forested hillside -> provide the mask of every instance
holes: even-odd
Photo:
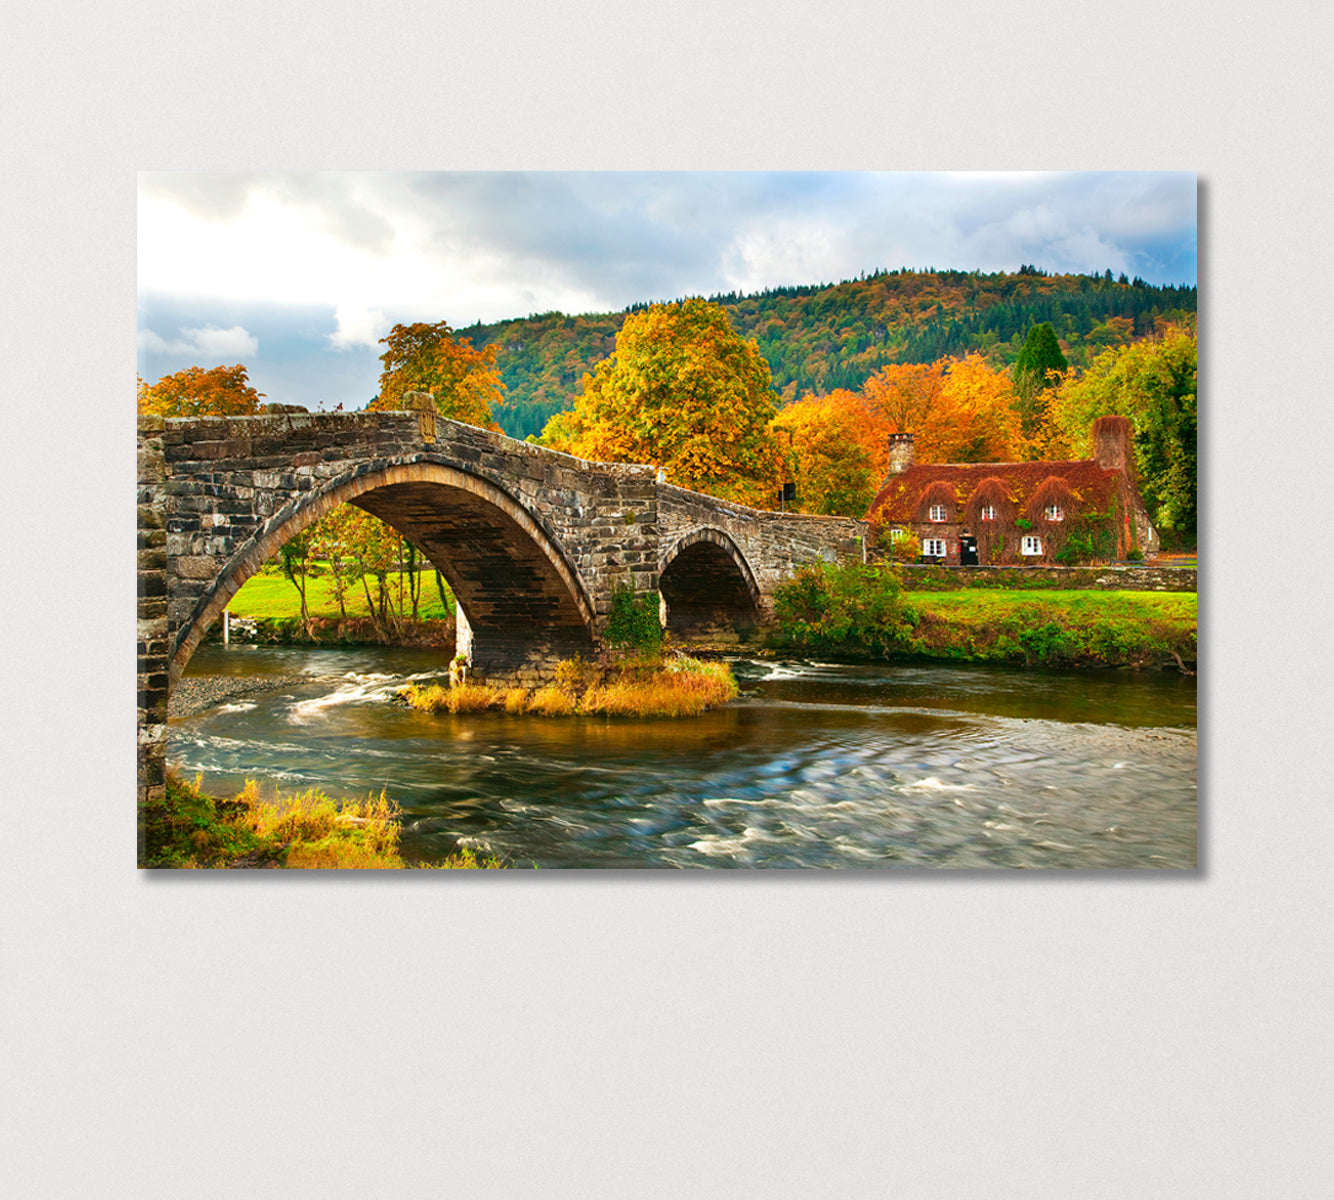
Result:
[[[978,352],[995,368],[1009,367],[1017,357],[1030,327],[1049,321],[1071,366],[1085,368],[1099,352],[1152,332],[1158,324],[1196,312],[1195,287],[1158,286],[1111,275],[1051,275],[1030,266],[1015,273],[888,270],[841,283],[778,288],[749,296],[734,293],[711,297],[725,308],[735,331],[756,341],[771,369],[774,385],[787,401],[809,392],[823,394],[839,387],[857,391],[874,371],[894,363],[928,363]],[[574,316],[553,312],[457,330],[479,350],[495,345],[507,402],[494,414],[510,436],[539,434],[552,414],[572,407],[582,376],[615,349],[615,338],[627,315],[649,307],[638,303],[623,312]]]

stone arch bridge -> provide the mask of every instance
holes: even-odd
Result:
[[[617,587],[662,594],[669,630],[679,639],[744,635],[765,617],[774,587],[803,564],[859,556],[866,525],[850,519],[758,511],[659,482],[652,466],[590,462],[422,412],[292,413],[236,418],[140,418],[138,434],[138,693],[141,797],[161,788],[169,692],[197,645],[243,583],[293,535],[341,503],[351,502],[386,521],[419,547],[450,584],[459,607],[459,646],[477,674],[496,681],[532,682],[550,677],[558,660],[597,650]]]

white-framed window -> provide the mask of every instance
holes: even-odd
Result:
[[[1057,504],[1053,504],[1045,507],[1044,512],[1045,519],[1052,522],[1058,522],[1063,521],[1064,517],[1063,508]]]
[[[984,521],[994,521],[998,519],[997,511],[993,505],[984,505],[980,510],[980,519]]]
[[[934,538],[923,539],[922,546],[922,553],[924,557],[937,557],[944,558],[946,555],[946,543],[944,539]]]
[[[1041,555],[1043,552],[1041,538],[1034,535],[1026,535],[1022,538],[1021,549],[1022,555]]]
[[[901,528],[896,527],[889,530],[890,542],[898,542],[907,536],[907,531]]]
[[[933,522],[944,522],[946,519],[946,507],[942,504],[934,504],[929,507],[928,514],[929,520]]]

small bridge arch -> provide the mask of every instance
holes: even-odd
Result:
[[[732,537],[722,529],[706,526],[693,528],[675,539],[664,551],[659,562],[659,589],[667,610],[667,631],[679,638],[742,639],[761,619],[762,592],[750,565]]]

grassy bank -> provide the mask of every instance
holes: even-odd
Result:
[[[280,573],[262,571],[246,581],[227,605],[233,616],[263,620],[285,620],[300,618],[300,596],[295,586]],[[447,587],[442,602],[432,571],[421,572],[418,619],[426,621],[442,620],[453,616],[454,600]],[[329,574],[320,574],[307,581],[307,607],[311,617],[333,619],[343,616]],[[365,592],[359,584],[346,586],[344,601],[346,616],[352,618],[370,618]],[[396,609],[398,598],[398,578],[391,574],[386,588]],[[411,616],[411,604],[406,575],[404,579],[405,615]],[[376,599],[376,584],[372,581],[369,586],[372,600]]]
[[[308,628],[300,616],[300,596],[293,584],[280,574],[266,571],[249,578],[227,606],[232,617],[256,622],[254,640],[276,644],[317,642],[441,647],[452,650],[455,641],[454,598],[446,586],[443,601],[432,571],[422,572],[417,617],[413,618],[406,577],[404,581],[404,614],[399,616],[397,577],[391,575],[387,590],[392,603],[385,617],[376,622],[361,586],[346,588],[341,609],[330,577],[326,573],[307,580]],[[220,621],[210,632],[211,639],[222,638]],[[376,602],[376,587],[371,585],[372,604]]]
[[[597,715],[642,718],[676,718],[694,716],[738,696],[737,686],[726,663],[700,661],[684,657],[664,659],[650,656],[630,659],[605,666],[568,659],[559,665],[555,683],[531,690],[520,687],[506,689],[477,683],[464,683],[450,687],[409,685],[399,693],[411,707],[424,711],[458,713],[491,710],[543,716]]]
[[[1005,591],[1001,592],[971,591],[913,596],[918,613],[911,651],[924,657],[970,661],[1020,662],[1048,666],[1159,667],[1193,666],[1197,657],[1197,598],[1195,593]]]
[[[855,565],[807,567],[775,594],[776,623],[768,642],[773,648],[789,652],[851,658],[916,659],[1014,663],[1052,667],[1189,667],[1197,658],[1196,594],[1182,593],[971,589],[951,592],[903,593],[899,574],[893,567]]]
[[[253,781],[233,800],[218,799],[169,773],[163,802],[139,807],[140,868],[169,868],[402,869],[409,866],[399,855],[400,809],[384,795],[341,805],[317,790],[267,801],[260,799]],[[433,869],[478,869],[499,867],[501,863],[461,851],[436,864],[412,864]]]

